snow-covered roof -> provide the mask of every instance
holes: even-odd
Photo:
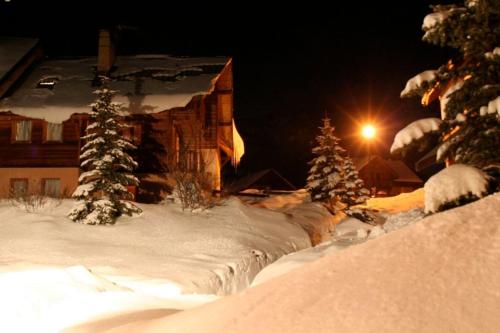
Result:
[[[461,197],[471,194],[479,198],[487,194],[487,189],[490,177],[481,170],[471,166],[462,164],[454,164],[442,170],[438,173],[434,175],[426,182],[424,187],[425,195],[425,212],[430,213],[438,211],[444,204],[457,200]]]
[[[5,75],[38,43],[38,39],[23,38],[5,37],[0,37],[0,81],[2,81]]]
[[[173,57],[165,55],[118,56],[115,63],[116,68],[111,75],[114,80],[110,84],[110,88],[118,91],[115,101],[123,103],[122,111],[126,114],[155,113],[178,107],[185,107],[195,95],[209,94],[222,68],[230,59],[223,57],[199,58]],[[14,94],[0,103],[0,111],[10,111],[16,114],[30,117],[44,119],[50,122],[59,123],[67,119],[74,113],[85,113],[90,111],[89,104],[96,98],[92,92],[97,88],[92,85],[96,63],[96,57],[75,59],[47,60],[40,64]],[[45,79],[54,80],[55,84],[52,89],[42,88],[36,88],[40,81]]]

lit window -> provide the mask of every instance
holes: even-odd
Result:
[[[52,123],[47,123],[46,128],[46,141],[62,141],[62,130],[63,128],[62,124]]]
[[[52,90],[55,86],[59,79],[55,77],[47,77],[49,78],[45,78],[39,81],[37,85],[37,88],[43,88]]]
[[[43,179],[42,182],[42,194],[46,196],[53,197],[60,197],[61,193],[60,179]]]
[[[11,197],[22,197],[26,195],[28,191],[28,179],[26,178],[14,178],[10,180],[10,193]]]
[[[31,136],[32,122],[29,120],[22,120],[20,121],[16,121],[14,130],[15,130],[14,140],[18,142],[27,142],[31,141]]]

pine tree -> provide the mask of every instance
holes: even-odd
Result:
[[[345,150],[339,145],[340,139],[334,136],[334,129],[330,124],[330,118],[324,118],[322,127],[320,127],[321,134],[316,137],[317,145],[311,152],[316,156],[309,163],[311,166],[306,187],[310,193],[313,201],[317,201],[326,202],[333,205],[337,197],[343,195],[346,191],[342,178]]]
[[[354,205],[360,204],[364,204],[369,197],[369,191],[364,187],[364,182],[360,179],[357,171],[351,158],[348,156],[344,158],[343,169],[343,179],[342,181],[346,190],[340,197],[340,201],[346,204],[348,209]]]
[[[137,148],[121,136],[119,132],[125,125],[120,124],[118,111],[120,104],[111,101],[115,91],[109,90],[105,84],[94,92],[97,96],[96,102],[91,105],[92,109],[90,117],[93,121],[87,127],[87,135],[81,138],[87,143],[81,148],[81,169],[85,171],[80,175],[78,187],[73,194],[73,198],[78,199],[77,204],[69,214],[70,219],[76,222],[87,224],[102,224],[113,223],[118,216],[125,214],[140,213],[141,209],[127,201],[132,196],[127,190],[126,186],[139,184],[138,179],[130,173],[138,164],[124,150]]]
[[[423,40],[429,43],[455,49],[456,53],[452,59],[434,71],[426,71],[410,80],[402,93],[402,97],[422,96],[422,104],[427,105],[437,93],[441,94],[440,100],[442,121],[439,127],[439,138],[437,154],[437,160],[446,160],[469,165],[482,169],[498,180],[500,179],[500,150],[498,146],[500,137],[500,0],[465,0],[461,5],[438,5],[433,7],[433,12],[425,17],[423,26],[424,34]],[[413,148],[410,144],[405,148]]]

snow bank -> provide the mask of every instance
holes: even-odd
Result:
[[[442,205],[448,202],[453,201],[463,196],[470,194],[480,198],[486,194],[489,178],[484,172],[474,167],[461,164],[454,164],[431,177],[424,185],[425,199],[425,212],[428,213],[436,212]]]
[[[437,71],[435,70],[427,70],[423,72],[416,75],[407,81],[405,87],[402,92],[401,90],[400,97],[404,97],[410,94],[414,91],[421,87],[421,85],[425,82],[431,81],[435,79]]]
[[[441,119],[437,118],[425,118],[413,122],[408,125],[397,133],[395,137],[392,145],[389,152],[393,153],[398,150],[403,148],[408,145],[414,141],[419,139],[423,137],[426,133],[438,131],[441,123]]]
[[[385,234],[402,228],[422,220],[424,214],[422,208],[416,208],[409,211],[402,212],[387,216],[384,224],[375,226],[364,223],[354,218],[348,218],[342,221],[337,225],[333,234],[332,240],[322,243],[312,248],[306,249],[286,255],[282,257],[259,272],[252,283],[252,286],[258,285],[278,276],[285,274],[306,264],[314,261],[338,251],[346,249],[351,246],[373,239]]]
[[[471,204],[436,215],[431,216],[418,223],[376,239],[324,257],[282,276],[233,296],[167,317],[133,323],[127,326],[116,327],[113,333],[136,332],[235,332],[433,332],[495,332],[500,330],[500,319],[497,314],[500,304],[500,255],[498,249],[500,242],[500,193]]]
[[[302,227],[308,234],[313,245],[319,244],[329,239],[336,223],[345,218],[345,213],[339,212],[333,216],[322,204],[315,202],[311,202],[310,195],[307,190],[301,189],[290,194],[273,196],[256,204],[256,206],[283,213],[289,221]]]
[[[225,294],[244,289],[262,268],[285,254],[311,246],[307,233],[282,213],[246,206],[237,199],[230,199],[221,206],[198,214],[184,213],[177,205],[139,205],[144,212],[141,216],[120,218],[114,226],[89,226],[73,223],[65,216],[73,205],[73,200],[64,200],[60,206],[31,215],[5,201],[0,202],[0,261],[3,265],[2,270],[9,270],[12,265],[22,264],[26,267],[37,265],[61,267],[81,265],[102,276],[131,276],[143,281],[159,279],[179,294],[199,293],[206,294]]]

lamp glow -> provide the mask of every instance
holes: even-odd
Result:
[[[363,126],[362,131],[361,133],[363,137],[367,139],[371,139],[375,137],[376,131],[375,127],[372,125],[368,124],[368,125]]]

